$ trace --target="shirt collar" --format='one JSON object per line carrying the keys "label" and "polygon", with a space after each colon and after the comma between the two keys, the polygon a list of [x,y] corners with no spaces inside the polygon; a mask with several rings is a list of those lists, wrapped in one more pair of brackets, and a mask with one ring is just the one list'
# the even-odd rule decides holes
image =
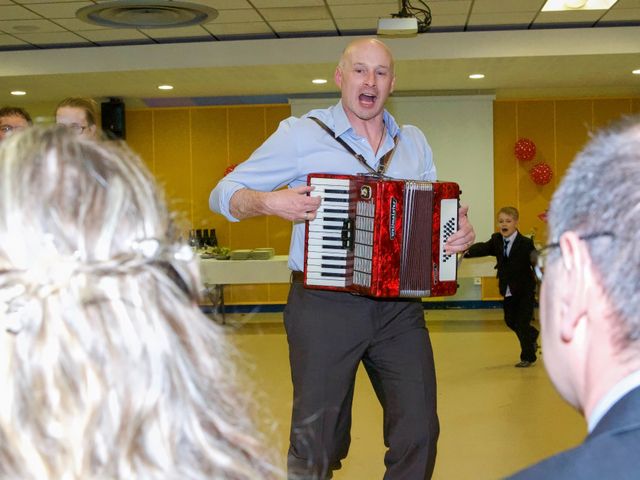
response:
{"label": "shirt collar", "polygon": [[507,241],[511,244],[513,244],[513,242],[515,239],[518,233],[517,229],[516,231],[508,237],[503,237],[503,241]]}
{"label": "shirt collar", "polygon": [[629,392],[640,385],[640,370],[638,370],[625,377],[604,395],[596,405],[588,419],[588,430],[590,434],[599,422],[611,408],[616,403]]}
{"label": "shirt collar", "polygon": [[[344,110],[341,99],[332,110],[332,113],[334,125],[333,129],[336,135],[339,136],[350,130],[354,131]],[[393,116],[385,109],[383,112],[383,119],[387,128],[387,132],[394,138],[400,133],[400,129]]]}

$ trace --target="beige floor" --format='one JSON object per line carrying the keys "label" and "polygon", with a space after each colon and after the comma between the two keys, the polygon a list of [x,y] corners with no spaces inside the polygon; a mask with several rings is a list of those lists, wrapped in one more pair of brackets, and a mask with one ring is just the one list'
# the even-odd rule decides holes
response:
{"label": "beige floor", "polygon": [[[438,408],[441,425],[435,479],[493,479],[500,478],[537,460],[581,442],[585,432],[585,425],[581,417],[563,402],[550,385],[541,360],[530,369],[514,369],[519,354],[515,337],[502,323],[501,310],[442,310],[426,312],[426,317],[433,344],[438,380]],[[291,403],[291,394],[286,339],[282,327],[281,314],[228,314],[228,330],[233,341],[246,357],[248,371],[257,388],[260,402],[271,412],[264,427],[270,440],[285,459]],[[385,448],[382,441],[381,409],[362,368],[357,377],[351,449],[342,469],[333,476],[337,480],[358,480],[381,479],[384,473],[383,458]]]}

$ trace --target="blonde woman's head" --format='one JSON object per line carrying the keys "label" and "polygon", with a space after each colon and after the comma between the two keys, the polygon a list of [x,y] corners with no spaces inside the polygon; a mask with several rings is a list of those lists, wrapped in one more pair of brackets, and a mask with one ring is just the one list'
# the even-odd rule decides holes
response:
{"label": "blonde woman's head", "polygon": [[198,310],[199,273],[190,250],[179,240],[163,199],[148,171],[124,144],[84,139],[63,128],[33,128],[8,138],[0,148],[0,393],[0,477],[19,479],[139,479],[272,478],[274,471],[254,433],[244,395],[238,393],[232,380],[234,369],[222,331]]}

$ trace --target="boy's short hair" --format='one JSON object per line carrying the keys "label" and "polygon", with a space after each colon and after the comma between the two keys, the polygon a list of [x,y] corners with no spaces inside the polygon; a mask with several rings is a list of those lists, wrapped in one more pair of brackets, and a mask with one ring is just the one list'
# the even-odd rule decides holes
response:
{"label": "boy's short hair", "polygon": [[519,213],[517,208],[510,206],[505,206],[507,207],[503,207],[499,210],[498,215],[502,213],[503,213],[512,217],[516,220],[520,219],[519,218]]}

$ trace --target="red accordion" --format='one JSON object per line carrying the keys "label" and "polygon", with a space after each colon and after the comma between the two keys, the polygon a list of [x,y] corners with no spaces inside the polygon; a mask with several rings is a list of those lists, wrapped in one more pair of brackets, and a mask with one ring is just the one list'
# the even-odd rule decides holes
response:
{"label": "red accordion", "polygon": [[309,195],[322,197],[322,202],[315,219],[306,223],[304,266],[304,285],[309,288],[346,291],[374,297],[422,297],[454,295],[457,289],[457,256],[444,253],[444,245],[448,237],[458,229],[459,186],[452,182],[433,182],[389,179],[370,175],[345,175],[309,174],[307,184],[316,187]]}

